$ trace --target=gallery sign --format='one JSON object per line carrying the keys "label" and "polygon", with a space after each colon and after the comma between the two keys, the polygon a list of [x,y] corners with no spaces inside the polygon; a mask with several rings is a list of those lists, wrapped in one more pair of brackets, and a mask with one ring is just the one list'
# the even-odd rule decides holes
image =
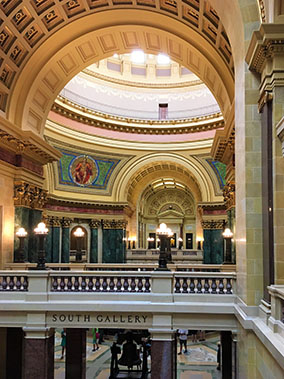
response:
{"label": "gallery sign", "polygon": [[116,313],[94,312],[47,312],[47,324],[52,327],[92,327],[93,325],[101,327],[122,328],[128,327],[131,328],[152,327],[152,315],[143,314],[139,313]]}

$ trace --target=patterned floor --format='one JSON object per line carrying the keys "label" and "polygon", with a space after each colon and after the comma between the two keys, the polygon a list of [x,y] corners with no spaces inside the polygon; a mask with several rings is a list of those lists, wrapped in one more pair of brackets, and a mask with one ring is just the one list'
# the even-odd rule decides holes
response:
{"label": "patterned floor", "polygon": [[[217,344],[219,340],[219,335],[216,333],[207,333],[205,342],[192,343],[189,336],[188,343],[188,352],[177,356],[177,379],[221,379],[221,373],[217,369]],[[90,335],[88,335],[87,344],[87,379],[108,379],[109,377],[110,357],[111,359],[110,349],[111,341],[107,340],[101,345],[99,350],[95,352],[92,351],[92,339]],[[55,379],[65,379],[65,359],[61,360],[60,331],[56,331],[55,348]],[[133,372],[133,379],[137,377]],[[121,374],[120,378],[126,377]],[[152,377],[149,374],[149,379]]]}

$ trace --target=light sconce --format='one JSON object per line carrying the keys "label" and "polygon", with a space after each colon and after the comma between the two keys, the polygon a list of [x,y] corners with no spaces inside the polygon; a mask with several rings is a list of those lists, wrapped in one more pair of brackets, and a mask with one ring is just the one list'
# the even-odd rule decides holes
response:
{"label": "light sconce", "polygon": [[48,228],[46,228],[46,226],[44,222],[40,222],[36,228],[34,230],[35,234],[38,236],[39,240],[38,256],[38,260],[36,269],[39,270],[46,270],[45,261],[45,256],[44,243],[46,236],[48,233]]}
{"label": "light sconce", "polygon": [[73,234],[76,238],[77,243],[76,258],[75,257],[76,262],[81,262],[82,260],[82,241],[85,234],[85,233],[81,227],[78,227]]}
{"label": "light sconce", "polygon": [[25,262],[24,249],[24,241],[27,235],[27,233],[24,228],[19,228],[17,232],[16,231],[16,235],[19,239],[20,244],[19,247],[18,252],[17,252],[15,261],[18,263],[23,263]]}

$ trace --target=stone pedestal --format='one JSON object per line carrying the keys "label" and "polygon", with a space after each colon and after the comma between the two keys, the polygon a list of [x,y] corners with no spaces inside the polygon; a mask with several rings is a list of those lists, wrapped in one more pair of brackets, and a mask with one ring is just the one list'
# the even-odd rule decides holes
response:
{"label": "stone pedestal", "polygon": [[66,332],[66,358],[65,379],[85,379],[86,375],[86,329],[72,329],[68,328]]}
{"label": "stone pedestal", "polygon": [[22,379],[40,378],[41,379],[54,379],[54,334],[53,330],[49,332],[45,331],[27,331],[26,329],[24,339],[23,356]]}
{"label": "stone pedestal", "polygon": [[157,379],[176,379],[176,342],[173,334],[166,336],[153,335],[152,339],[151,354],[151,377]]}

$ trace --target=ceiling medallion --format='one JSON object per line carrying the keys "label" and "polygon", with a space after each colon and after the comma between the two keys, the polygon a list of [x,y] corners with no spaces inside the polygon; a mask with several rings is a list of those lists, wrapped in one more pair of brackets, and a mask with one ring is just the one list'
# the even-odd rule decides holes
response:
{"label": "ceiling medallion", "polygon": [[85,187],[92,184],[95,180],[97,178],[98,172],[96,164],[94,160],[94,159],[89,156],[85,155],[83,155],[76,157],[70,164],[69,170],[70,176],[70,177],[75,184],[79,186]]}

